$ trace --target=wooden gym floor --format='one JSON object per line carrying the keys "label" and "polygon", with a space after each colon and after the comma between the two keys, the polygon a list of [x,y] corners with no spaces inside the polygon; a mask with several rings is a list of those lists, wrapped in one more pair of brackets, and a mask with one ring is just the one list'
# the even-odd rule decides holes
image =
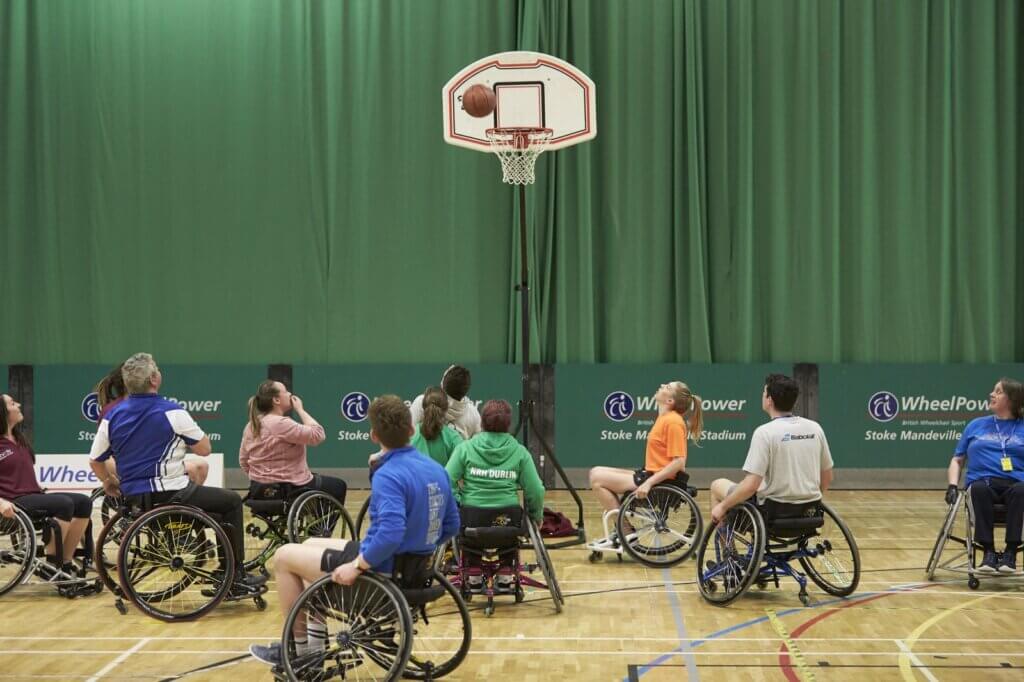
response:
{"label": "wooden gym floor", "polygon": [[[812,606],[801,608],[793,580],[760,593],[755,589],[725,609],[704,604],[695,588],[693,559],[671,570],[650,569],[606,554],[603,563],[591,564],[583,545],[552,552],[566,601],[565,612],[556,616],[545,592],[530,592],[521,606],[501,600],[493,617],[485,617],[477,601],[472,601],[474,637],[469,657],[449,679],[586,680],[875,680],[1018,680],[1024,675],[1024,581],[985,580],[978,591],[969,590],[963,576],[947,574],[928,584],[922,573],[945,511],[940,491],[839,491],[827,497],[858,539],[864,568],[857,595],[840,602],[811,587]],[[268,668],[243,656],[249,644],[278,638],[282,624],[272,584],[267,612],[259,613],[250,602],[227,603],[196,623],[163,624],[132,610],[124,617],[115,610],[109,593],[68,602],[48,587],[21,586],[0,599],[0,680],[270,680]],[[586,493],[588,535],[600,535],[600,515]],[[552,493],[548,504],[575,517],[568,494]],[[354,516],[366,493],[353,490],[347,505]],[[697,499],[707,516],[708,494],[702,490]]]}

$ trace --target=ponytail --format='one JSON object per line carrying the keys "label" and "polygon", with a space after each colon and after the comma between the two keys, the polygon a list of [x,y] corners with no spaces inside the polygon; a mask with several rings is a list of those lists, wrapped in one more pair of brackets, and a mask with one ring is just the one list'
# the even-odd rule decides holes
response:
{"label": "ponytail", "polygon": [[425,389],[423,400],[423,417],[420,428],[420,433],[426,440],[431,441],[439,436],[445,424],[448,407],[448,397],[440,387],[433,386]]}
{"label": "ponytail", "polygon": [[122,371],[123,363],[110,371],[93,389],[97,394],[97,399],[100,409],[104,408],[108,404],[128,394],[124,381]]}
{"label": "ponytail", "polygon": [[261,417],[270,412],[273,406],[273,399],[277,396],[279,392],[273,380],[266,380],[260,384],[255,395],[248,400],[248,415],[250,427],[255,438],[259,438],[261,431]]}
{"label": "ponytail", "polygon": [[688,428],[689,434],[694,443],[698,443],[702,436],[703,430],[703,413],[702,400],[699,395],[694,394],[691,396],[692,406],[692,410]]}

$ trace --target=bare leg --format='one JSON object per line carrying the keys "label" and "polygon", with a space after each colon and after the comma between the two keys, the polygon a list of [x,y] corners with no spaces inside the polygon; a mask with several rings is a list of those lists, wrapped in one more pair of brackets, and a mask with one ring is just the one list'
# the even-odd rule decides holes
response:
{"label": "bare leg", "polygon": [[[286,618],[306,585],[325,575],[320,569],[322,556],[326,547],[321,542],[326,539],[314,538],[305,543],[301,545],[292,543],[287,544],[278,549],[274,556],[275,566],[275,574],[282,613]],[[297,618],[293,632],[297,639],[306,639],[306,618]],[[344,548],[345,540],[336,540],[329,548],[336,549]]]}
{"label": "bare leg", "polygon": [[63,545],[63,555],[62,559],[64,563],[71,561],[89,522],[89,518],[73,518],[70,523],[58,521],[61,525]]}
{"label": "bare leg", "polygon": [[618,495],[635,490],[636,486],[633,480],[633,472],[626,469],[598,466],[590,470],[589,479],[592,489],[604,510],[609,511],[619,509],[619,502]]}
{"label": "bare leg", "polygon": [[728,479],[723,478],[721,479],[716,479],[711,485],[710,489],[712,506],[715,506],[725,499],[728,495],[729,488],[734,485],[734,482]]}

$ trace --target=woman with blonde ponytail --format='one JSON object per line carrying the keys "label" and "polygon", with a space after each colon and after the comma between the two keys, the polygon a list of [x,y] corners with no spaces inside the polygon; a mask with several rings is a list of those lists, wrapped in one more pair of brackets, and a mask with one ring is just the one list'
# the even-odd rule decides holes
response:
{"label": "woman with blonde ponytail", "polygon": [[422,402],[422,422],[416,425],[410,444],[422,453],[427,455],[443,466],[447,464],[449,458],[457,445],[464,441],[462,437],[452,426],[447,424],[447,415],[449,407],[449,398],[439,386],[431,386],[424,391]]}
{"label": "woman with blonde ponytail", "polygon": [[[294,493],[316,489],[327,493],[344,503],[348,485],[340,478],[313,473],[308,467],[306,447],[320,445],[325,439],[325,430],[305,409],[301,399],[288,391],[284,384],[278,381],[266,380],[258,386],[256,394],[249,399],[248,421],[244,429],[239,454],[240,466],[251,480],[250,495],[266,484],[290,483]],[[294,410],[301,420],[301,424],[287,415]]]}
{"label": "woman with blonde ponytail", "polygon": [[635,490],[638,498],[644,499],[656,484],[673,479],[685,487],[688,477],[685,471],[688,438],[696,443],[700,440],[703,429],[703,412],[701,398],[692,392],[686,384],[680,381],[674,381],[661,385],[654,396],[658,407],[658,416],[647,437],[646,446],[645,467],[635,471],[619,468],[600,466],[591,469],[589,478],[592,489],[606,512],[619,508],[619,496]]}

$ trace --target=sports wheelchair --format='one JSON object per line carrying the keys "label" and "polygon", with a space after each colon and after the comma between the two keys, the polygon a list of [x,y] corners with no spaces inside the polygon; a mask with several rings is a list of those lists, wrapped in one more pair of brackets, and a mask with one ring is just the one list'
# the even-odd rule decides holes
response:
{"label": "sports wheelchair", "polygon": [[46,546],[53,541],[55,557],[64,557],[61,529],[54,517],[44,511],[24,510],[15,505],[15,514],[13,518],[0,517],[0,596],[23,583],[49,584],[55,587],[60,595],[69,598],[92,595],[102,591],[102,583],[97,579],[90,579],[86,577],[92,561],[92,527],[90,523],[85,530],[80,547],[76,548],[72,561],[75,570],[68,571],[60,564],[55,564],[46,557]]}
{"label": "sports wheelchair", "polygon": [[287,542],[300,543],[311,537],[350,539],[356,538],[355,527],[351,518],[340,501],[327,493],[319,490],[309,490],[287,483],[259,484],[249,491],[243,503],[251,511],[251,517],[245,526],[245,570],[260,572],[267,576],[266,563],[278,548]]}
{"label": "sports wheelchair", "polygon": [[703,524],[701,512],[695,500],[697,489],[688,485],[688,476],[684,471],[674,478],[655,485],[645,499],[637,498],[635,491],[629,493],[622,499],[619,509],[607,511],[603,514],[604,538],[588,543],[587,548],[591,550],[589,561],[594,562],[602,560],[604,552],[615,552],[621,561],[623,551],[640,563],[653,567],[671,567],[690,557],[700,540]]}
{"label": "sports wheelchair", "polygon": [[[458,536],[435,554],[435,566],[444,573],[468,602],[476,593],[486,596],[485,615],[490,616],[494,611],[494,596],[503,594],[512,595],[517,604],[525,599],[524,586],[548,590],[557,614],[562,611],[564,601],[550,556],[537,526],[518,505],[504,508],[487,508],[464,507],[460,510],[463,528]],[[521,562],[520,551],[531,548],[536,558],[535,564]],[[530,574],[539,568],[544,582],[534,579]]]}
{"label": "sports wheelchair", "polygon": [[[946,515],[926,568],[926,576],[929,581],[934,580],[936,571],[943,570],[968,575],[968,588],[975,590],[980,587],[980,578],[1011,580],[1024,578],[1024,573],[984,573],[977,570],[979,564],[978,555],[984,548],[974,540],[974,512],[969,488],[960,488],[954,502],[948,506]],[[995,503],[994,508],[994,528],[1006,527],[1007,509],[1005,504]],[[962,508],[964,511],[962,536],[956,535],[957,517]],[[951,542],[958,545],[960,550],[943,560],[943,555]]]}
{"label": "sports wheelchair", "polygon": [[[859,583],[861,564],[858,547],[848,527],[824,501],[799,504],[785,504],[766,499],[763,505],[745,502],[731,509],[722,523],[708,528],[697,555],[697,584],[702,597],[714,605],[725,606],[741,596],[754,583],[762,590],[771,582],[778,588],[780,576],[790,576],[800,585],[799,598],[805,607],[810,601],[807,591],[807,577],[831,596],[844,597],[851,595]],[[795,558],[807,575],[790,565]]]}
{"label": "sports wheelchair", "polygon": [[[467,655],[472,639],[471,621],[466,605],[453,585],[432,567],[431,555],[396,555],[392,577],[370,572],[360,575],[351,587],[333,583],[330,574],[314,582],[302,593],[286,619],[282,639],[282,664],[274,670],[275,679],[324,681],[335,678],[347,680],[394,680],[400,676],[408,679],[431,680],[445,676],[457,668]],[[300,654],[296,644],[293,627],[304,619],[309,629],[309,642],[314,641],[311,626],[316,625],[323,640],[323,649]]]}

